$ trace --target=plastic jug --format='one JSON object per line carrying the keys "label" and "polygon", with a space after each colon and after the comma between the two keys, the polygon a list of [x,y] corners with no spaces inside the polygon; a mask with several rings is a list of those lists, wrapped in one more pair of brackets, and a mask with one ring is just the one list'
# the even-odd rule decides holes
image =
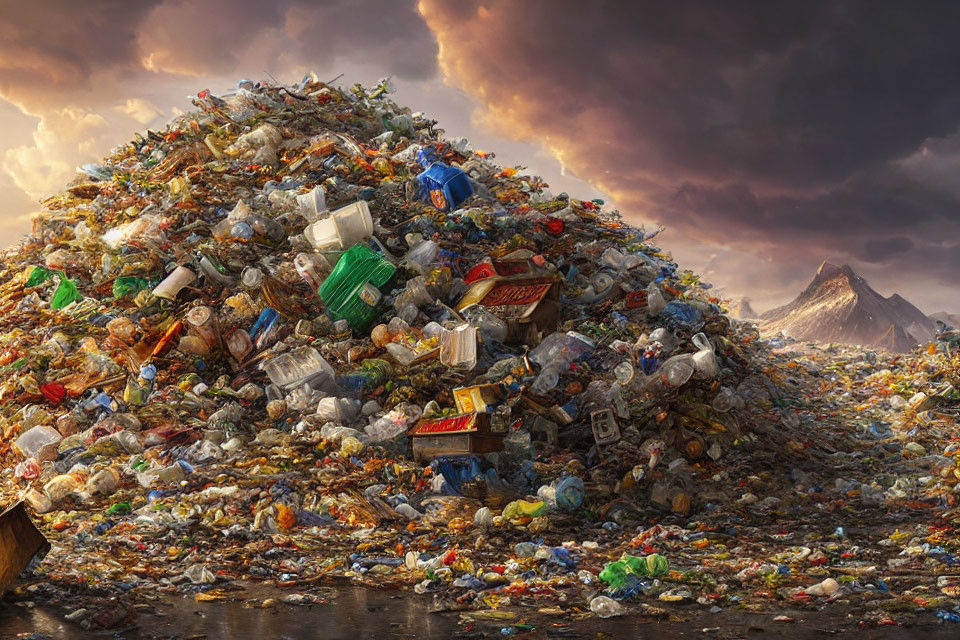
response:
{"label": "plastic jug", "polygon": [[458,168],[448,166],[438,162],[433,162],[428,168],[418,175],[417,179],[421,187],[424,200],[428,200],[437,208],[443,211],[452,211],[473,194],[473,188],[466,174]]}
{"label": "plastic jug", "polygon": [[318,250],[341,250],[363,241],[370,237],[373,232],[373,223],[368,204],[363,199],[330,213],[329,217],[315,222],[307,226],[303,233],[305,238]]}
{"label": "plastic jug", "polygon": [[383,295],[382,290],[394,276],[396,268],[380,255],[363,245],[357,244],[343,254],[328,278],[322,284],[318,292],[326,306],[328,315],[335,320],[345,319],[353,329],[363,330],[376,318],[379,312],[378,308]]}
{"label": "plastic jug", "polygon": [[595,342],[588,337],[573,331],[563,333],[554,333],[547,337],[535,348],[530,353],[530,359],[542,367],[566,368],[581,357],[593,352],[595,348]]}

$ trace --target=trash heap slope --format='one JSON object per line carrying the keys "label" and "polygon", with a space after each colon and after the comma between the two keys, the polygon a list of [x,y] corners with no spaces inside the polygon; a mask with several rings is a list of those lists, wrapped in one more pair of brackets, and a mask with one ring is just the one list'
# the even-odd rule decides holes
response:
{"label": "trash heap slope", "polygon": [[[439,528],[456,540],[496,526],[519,532],[635,523],[654,516],[686,516],[722,499],[737,479],[722,471],[733,460],[803,457],[795,415],[780,414],[781,390],[754,328],[729,320],[704,283],[652,243],[657,233],[630,226],[600,202],[550,195],[542,179],[501,166],[463,140],[445,140],[436,122],[392,103],[385,86],[345,91],[309,79],[290,87],[244,83],[226,96],[198,93],[195,111],[119,147],[46,203],[29,239],[7,253],[1,280],[0,409],[6,465],[5,499],[24,498],[56,545],[43,566],[52,579],[78,576],[80,556],[137,586],[176,576],[175,584],[205,588],[224,580],[213,568],[269,580],[291,572],[289,563],[248,564],[271,536],[283,534],[308,551],[294,572],[302,578],[342,571],[358,576],[375,566],[421,571],[417,560],[365,561],[347,537],[359,531],[376,531],[398,549]],[[198,545],[173,554],[162,551],[186,537]]]}

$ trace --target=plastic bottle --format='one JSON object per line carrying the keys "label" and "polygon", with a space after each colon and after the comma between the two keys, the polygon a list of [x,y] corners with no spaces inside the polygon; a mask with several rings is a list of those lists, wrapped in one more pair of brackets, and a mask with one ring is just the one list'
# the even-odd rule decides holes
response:
{"label": "plastic bottle", "polygon": [[431,305],[434,301],[433,297],[429,294],[425,284],[425,280],[423,276],[418,276],[407,281],[404,290],[395,296],[393,307],[398,310],[401,309],[407,305],[412,304],[419,308]]}
{"label": "plastic bottle", "polygon": [[654,282],[650,282],[647,288],[647,314],[652,317],[661,314],[666,306],[666,302],[658,285]]}
{"label": "plastic bottle", "polygon": [[558,370],[553,367],[545,367],[540,372],[530,387],[530,391],[536,395],[543,395],[556,388],[560,377]]}
{"label": "plastic bottle", "polygon": [[496,343],[502,343],[507,339],[508,333],[508,327],[505,321],[477,304],[466,308],[460,314],[473,325],[477,327],[484,341],[488,341]]}
{"label": "plastic bottle", "polygon": [[332,269],[325,257],[321,254],[315,254],[299,253],[294,260],[294,264],[298,273],[311,289],[315,293],[319,290],[324,278],[321,274],[329,274]]}
{"label": "plastic bottle", "polygon": [[246,266],[241,273],[241,283],[245,289],[251,292],[259,292],[261,289],[263,281],[263,273],[259,268],[252,266]]}
{"label": "plastic bottle", "polygon": [[205,306],[198,306],[190,310],[186,315],[186,322],[190,331],[202,340],[206,346],[209,352],[214,352],[220,349],[221,345],[221,337],[218,319],[216,313],[211,307]]}
{"label": "plastic bottle", "polygon": [[691,354],[682,354],[668,358],[657,371],[656,375],[658,380],[668,387],[679,387],[687,383],[693,375],[695,370]]}
{"label": "plastic bottle", "polygon": [[565,368],[583,356],[593,352],[595,348],[595,342],[588,337],[573,331],[563,333],[554,333],[548,336],[536,347],[530,353],[530,359],[542,367],[548,367]]}
{"label": "plastic bottle", "polygon": [[718,412],[724,413],[738,407],[739,404],[743,402],[731,388],[723,386],[714,398],[711,405]]}
{"label": "plastic bottle", "polygon": [[410,505],[406,503],[401,503],[394,509],[409,520],[417,520],[423,517],[423,514],[418,511]]}
{"label": "plastic bottle", "polygon": [[439,246],[435,241],[429,240],[418,243],[414,246],[404,255],[403,262],[408,265],[422,272],[435,260],[439,250]]}
{"label": "plastic bottle", "polygon": [[590,610],[597,616],[601,618],[609,618],[624,615],[625,609],[620,603],[609,597],[600,595],[592,599],[590,603]]}

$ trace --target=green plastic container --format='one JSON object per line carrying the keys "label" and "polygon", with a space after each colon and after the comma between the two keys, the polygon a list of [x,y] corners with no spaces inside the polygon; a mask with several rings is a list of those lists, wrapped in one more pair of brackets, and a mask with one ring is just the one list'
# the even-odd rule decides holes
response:
{"label": "green plastic container", "polygon": [[335,320],[346,319],[351,327],[356,330],[364,330],[379,314],[379,307],[383,294],[382,290],[394,276],[396,268],[379,254],[362,244],[356,244],[345,252],[340,258],[331,273],[319,288],[318,295],[325,302],[327,314]]}

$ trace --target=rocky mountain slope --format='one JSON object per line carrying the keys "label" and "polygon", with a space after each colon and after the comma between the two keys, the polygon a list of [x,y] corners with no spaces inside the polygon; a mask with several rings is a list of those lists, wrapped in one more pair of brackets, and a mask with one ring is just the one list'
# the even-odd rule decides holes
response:
{"label": "rocky mountain slope", "polygon": [[915,344],[928,340],[933,335],[934,323],[922,312],[898,294],[885,297],[878,293],[848,265],[838,266],[824,262],[809,285],[798,297],[788,304],[766,312],[761,316],[763,332],[769,334],[781,332],[800,340],[812,340],[878,347],[897,352],[909,351]]}

